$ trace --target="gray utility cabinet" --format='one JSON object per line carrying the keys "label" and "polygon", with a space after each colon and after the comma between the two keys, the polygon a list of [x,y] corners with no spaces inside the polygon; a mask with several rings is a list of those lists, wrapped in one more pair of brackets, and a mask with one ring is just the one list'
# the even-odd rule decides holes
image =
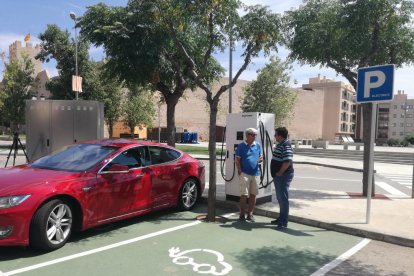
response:
{"label": "gray utility cabinet", "polygon": [[53,152],[67,145],[87,140],[103,139],[104,133],[104,108],[103,103],[95,101],[49,100],[26,100],[26,144],[28,157],[30,161],[37,159]]}

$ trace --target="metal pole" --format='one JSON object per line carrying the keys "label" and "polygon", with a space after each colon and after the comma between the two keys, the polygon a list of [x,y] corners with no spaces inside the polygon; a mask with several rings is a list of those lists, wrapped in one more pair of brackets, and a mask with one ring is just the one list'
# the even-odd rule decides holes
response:
{"label": "metal pole", "polygon": [[[74,12],[70,12],[69,14],[71,19],[73,20],[75,25],[74,24],[75,36],[75,76],[78,76],[78,39],[77,35],[76,20],[76,14]],[[78,91],[74,91],[76,92],[76,100],[78,100]]]}
{"label": "metal pole", "polygon": [[368,225],[370,221],[371,201],[371,196],[373,183],[372,182],[373,177],[374,159],[374,146],[375,130],[377,110],[377,104],[376,102],[372,102],[372,107],[371,122],[370,126],[371,132],[370,130],[369,145],[369,153],[368,174],[368,180],[367,203],[366,218],[366,222]]}
{"label": "metal pole", "polygon": [[160,121],[161,123],[160,116],[160,111],[161,103],[158,103],[158,143],[160,143],[160,136],[161,130],[160,125],[161,125]]}
{"label": "metal pole", "polygon": [[232,113],[232,77],[232,56],[233,40],[230,34],[230,41],[229,58],[229,114]]}
{"label": "metal pole", "polygon": [[413,168],[412,183],[412,191],[411,198],[414,198],[414,161],[413,164]]}
{"label": "metal pole", "polygon": [[[75,75],[78,76],[78,40],[77,35],[76,20],[75,22]],[[76,91],[76,100],[78,100],[78,91]]]}

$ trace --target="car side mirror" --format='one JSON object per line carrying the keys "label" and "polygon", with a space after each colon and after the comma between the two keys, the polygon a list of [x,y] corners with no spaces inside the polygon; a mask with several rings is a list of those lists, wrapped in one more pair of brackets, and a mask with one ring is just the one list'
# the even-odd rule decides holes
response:
{"label": "car side mirror", "polygon": [[112,172],[125,173],[129,172],[129,167],[125,165],[119,164],[113,163],[115,164],[110,164],[108,168],[108,172]]}

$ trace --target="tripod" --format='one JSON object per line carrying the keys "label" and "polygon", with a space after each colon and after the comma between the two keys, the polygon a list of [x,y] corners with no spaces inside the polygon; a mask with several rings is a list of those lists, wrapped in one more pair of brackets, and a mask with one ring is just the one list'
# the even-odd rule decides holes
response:
{"label": "tripod", "polygon": [[18,150],[18,146],[20,145],[21,149],[22,149],[28,163],[29,161],[29,160],[25,150],[23,146],[19,137],[19,133],[17,132],[15,132],[13,136],[13,142],[6,160],[5,167],[7,167],[8,162],[12,152],[14,149],[13,158],[13,166],[15,166],[15,162]]}

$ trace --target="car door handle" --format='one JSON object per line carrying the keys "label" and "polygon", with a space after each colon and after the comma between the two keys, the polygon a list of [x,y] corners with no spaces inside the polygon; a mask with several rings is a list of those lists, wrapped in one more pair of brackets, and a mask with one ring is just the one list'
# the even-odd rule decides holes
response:
{"label": "car door handle", "polygon": [[81,189],[85,192],[87,192],[95,187],[91,186],[87,186],[89,187],[84,187]]}
{"label": "car door handle", "polygon": [[181,169],[181,166],[176,166],[178,167],[174,167],[174,171],[175,170]]}
{"label": "car door handle", "polygon": [[140,178],[144,176],[144,174],[140,174],[136,175],[136,178]]}

